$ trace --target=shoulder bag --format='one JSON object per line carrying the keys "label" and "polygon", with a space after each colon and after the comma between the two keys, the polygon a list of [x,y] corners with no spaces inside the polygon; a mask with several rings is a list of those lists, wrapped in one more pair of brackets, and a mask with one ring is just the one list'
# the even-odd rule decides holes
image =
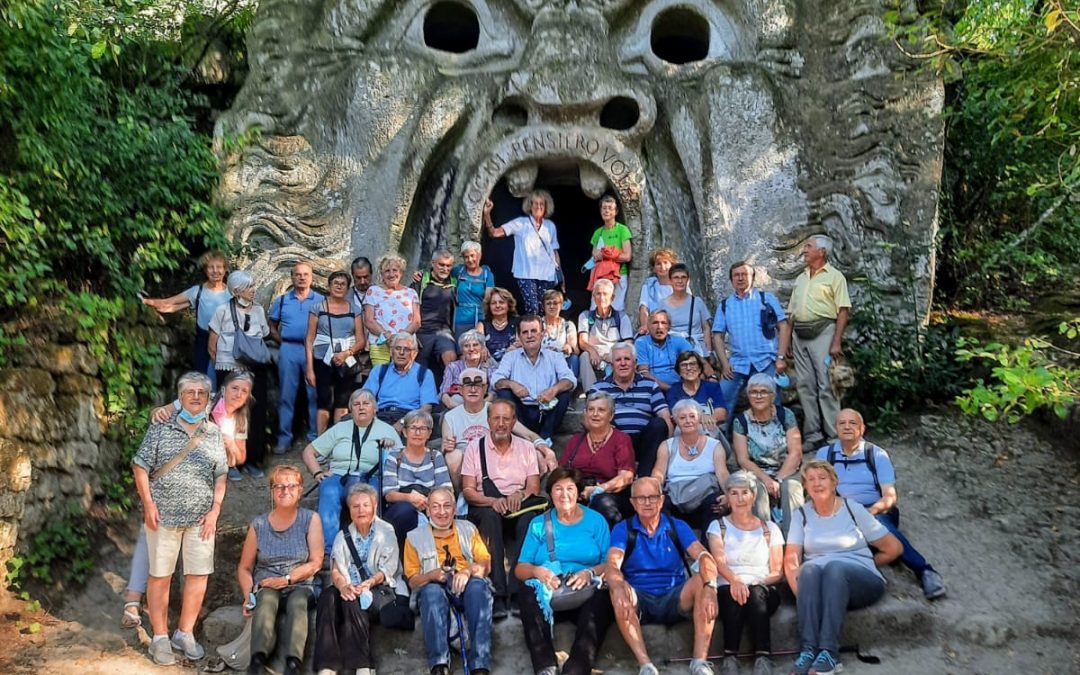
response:
{"label": "shoulder bag", "polygon": [[[591,599],[599,587],[598,578],[594,577],[590,583],[579,589],[571,589],[568,584],[571,574],[560,575],[560,585],[552,591],[550,602],[551,609],[556,612],[560,611],[576,609]],[[552,513],[549,509],[543,516],[547,551],[550,563],[556,561]]]}
{"label": "shoulder bag", "polygon": [[232,356],[237,363],[249,366],[259,366],[269,364],[271,359],[269,350],[261,336],[257,337],[249,336],[241,328],[237,313],[235,300],[230,300],[229,305],[234,328],[233,335]]}

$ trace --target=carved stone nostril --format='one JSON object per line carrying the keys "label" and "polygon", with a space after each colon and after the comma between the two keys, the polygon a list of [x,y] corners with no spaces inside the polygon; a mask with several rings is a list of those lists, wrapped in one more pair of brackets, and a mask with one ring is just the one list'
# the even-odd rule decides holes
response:
{"label": "carved stone nostril", "polygon": [[601,110],[599,120],[601,126],[608,129],[623,131],[633,128],[638,122],[640,118],[640,107],[636,101],[628,97],[618,96],[611,99]]}
{"label": "carved stone nostril", "polygon": [[520,104],[513,101],[503,101],[494,111],[492,115],[492,121],[497,124],[513,127],[520,127],[525,126],[528,122],[528,111]]}

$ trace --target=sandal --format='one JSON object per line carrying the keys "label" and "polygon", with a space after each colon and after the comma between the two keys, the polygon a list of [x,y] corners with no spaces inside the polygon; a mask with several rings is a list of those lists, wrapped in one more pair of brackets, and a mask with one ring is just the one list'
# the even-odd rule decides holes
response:
{"label": "sandal", "polygon": [[121,626],[124,628],[136,628],[142,625],[141,616],[141,601],[130,601],[124,603],[121,619]]}

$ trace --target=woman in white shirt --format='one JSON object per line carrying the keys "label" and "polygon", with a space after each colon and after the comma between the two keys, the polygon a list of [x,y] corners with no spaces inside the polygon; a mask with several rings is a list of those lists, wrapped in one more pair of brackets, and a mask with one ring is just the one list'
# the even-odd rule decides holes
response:
{"label": "woman in white shirt", "polygon": [[726,500],[721,487],[728,479],[725,447],[716,439],[708,436],[703,425],[704,411],[694,399],[683,399],[674,406],[671,413],[676,426],[675,436],[658,446],[655,468],[651,475],[663,484],[667,502],[676,516],[685,520],[692,526],[704,529],[717,513],[726,512]]}
{"label": "woman in white shirt", "polygon": [[559,243],[555,224],[549,219],[554,210],[552,196],[545,190],[534,190],[523,201],[523,212],[529,215],[516,218],[496,228],[492,221],[493,202],[488,199],[483,210],[483,222],[489,236],[493,238],[512,236],[515,242],[512,271],[518,283],[524,303],[524,314],[542,315],[542,296],[547,290],[561,285],[561,261],[559,257]]}
{"label": "woman in white shirt", "polygon": [[707,531],[710,552],[716,560],[719,575],[718,604],[723,626],[724,658],[721,664],[720,675],[735,675],[739,672],[737,657],[744,627],[749,626],[753,652],[757,655],[753,671],[754,675],[766,675],[773,672],[773,665],[769,657],[771,650],[770,618],[779,606],[780,598],[776,584],[781,580],[784,542],[780,528],[770,521],[764,521],[752,514],[758,485],[755,477],[746,470],[731,474],[724,487],[732,513],[712,522]]}

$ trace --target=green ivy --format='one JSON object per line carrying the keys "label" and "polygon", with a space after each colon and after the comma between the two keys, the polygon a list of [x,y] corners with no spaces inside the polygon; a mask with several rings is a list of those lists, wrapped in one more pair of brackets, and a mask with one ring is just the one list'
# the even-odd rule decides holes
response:
{"label": "green ivy", "polygon": [[11,588],[19,589],[29,577],[45,583],[61,581],[80,583],[85,580],[94,563],[91,541],[90,522],[83,508],[77,502],[71,501],[63,512],[53,514],[48,520],[44,528],[35,535],[27,548],[27,555],[14,557],[8,560],[5,581]]}

